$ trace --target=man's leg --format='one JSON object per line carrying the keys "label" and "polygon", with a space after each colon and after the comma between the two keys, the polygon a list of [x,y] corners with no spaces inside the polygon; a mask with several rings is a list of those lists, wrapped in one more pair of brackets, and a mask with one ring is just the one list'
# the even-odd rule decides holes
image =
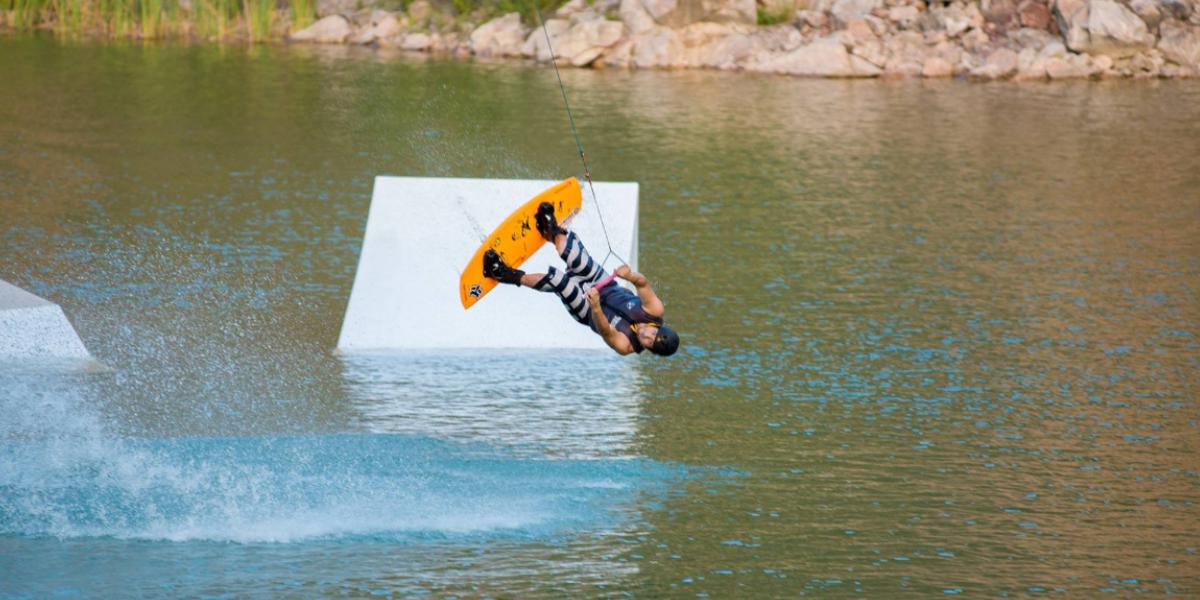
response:
{"label": "man's leg", "polygon": [[556,293],[567,310],[576,321],[587,326],[591,327],[591,314],[582,280],[566,272],[551,266],[545,274],[536,273],[523,275],[520,282],[523,286],[544,292]]}
{"label": "man's leg", "polygon": [[561,233],[555,236],[555,246],[572,277],[578,278],[583,282],[594,284],[605,278],[607,274],[603,267],[590,256],[582,242],[574,232]]}

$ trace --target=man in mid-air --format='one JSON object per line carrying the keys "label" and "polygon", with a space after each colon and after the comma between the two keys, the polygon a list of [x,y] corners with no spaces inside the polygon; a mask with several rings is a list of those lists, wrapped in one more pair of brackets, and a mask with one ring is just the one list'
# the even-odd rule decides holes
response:
{"label": "man in mid-air", "polygon": [[527,274],[506,264],[494,249],[488,249],[483,259],[483,275],[504,283],[528,287],[539,291],[557,293],[574,320],[596,331],[613,350],[622,355],[648,350],[663,357],[676,353],[680,341],[675,332],[663,324],[664,305],[651,288],[646,277],[624,265],[615,270],[615,275],[633,284],[637,291],[636,295],[620,285],[608,285],[599,290],[595,286],[608,276],[603,267],[592,259],[574,232],[569,232],[558,225],[552,204],[548,202],[540,204],[536,217],[537,231],[554,245],[566,267],[565,272],[550,266],[547,273]]}

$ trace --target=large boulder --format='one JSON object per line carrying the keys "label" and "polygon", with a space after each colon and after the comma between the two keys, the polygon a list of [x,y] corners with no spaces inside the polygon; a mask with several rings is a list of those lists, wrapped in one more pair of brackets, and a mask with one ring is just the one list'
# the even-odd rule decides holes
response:
{"label": "large boulder", "polygon": [[636,35],[653,30],[658,25],[641,0],[621,0],[619,11],[622,20],[631,34]]}
{"label": "large boulder", "polygon": [[422,33],[410,33],[401,38],[399,48],[411,51],[427,51],[431,50],[437,41],[433,35]]}
{"label": "large boulder", "polygon": [[1130,9],[1142,19],[1149,28],[1157,27],[1163,18],[1163,12],[1160,7],[1160,2],[1157,0],[1130,0],[1129,5]]}
{"label": "large boulder", "polygon": [[522,48],[522,56],[531,57],[543,62],[550,60],[550,49],[547,45],[546,35],[555,40],[569,29],[571,25],[569,20],[555,18],[544,21],[543,27],[535,28],[529,33]]}
{"label": "large boulder", "polygon": [[514,12],[492,20],[474,30],[470,35],[470,48],[477,56],[520,56],[526,36],[526,32],[521,23],[520,14]]}
{"label": "large boulder", "polygon": [[908,31],[899,33],[887,39],[885,43],[885,63],[883,67],[884,73],[891,76],[913,77],[922,75],[928,55],[928,48],[925,43],[922,35],[915,32]]}
{"label": "large boulder", "polygon": [[404,24],[393,15],[387,14],[380,18],[373,24],[362,29],[351,38],[351,43],[364,45],[373,43],[383,39],[391,38],[403,32],[404,28]]}
{"label": "large boulder", "polygon": [[1131,56],[1153,47],[1155,40],[1143,20],[1125,6],[1113,0],[1057,0],[1055,10],[1066,45],[1075,52],[1108,55],[1116,58]]}
{"label": "large boulder", "polygon": [[344,43],[351,34],[353,30],[348,20],[340,15],[331,15],[322,18],[309,27],[290,35],[289,39],[293,41],[338,44]]}
{"label": "large boulder", "polygon": [[681,45],[678,41],[676,33],[672,30],[667,28],[657,28],[651,31],[643,32],[633,37],[630,62],[633,66],[641,68],[674,66],[674,57],[678,56]]}
{"label": "large boulder", "polygon": [[1154,46],[1155,40],[1143,21],[1134,13],[1123,5],[1113,0],[1089,0],[1088,30],[1090,41],[1089,54],[1104,54],[1115,57],[1131,55]]}
{"label": "large boulder", "polygon": [[971,70],[970,74],[973,78],[986,79],[1006,79],[1016,74],[1020,65],[1019,53],[1007,48],[999,48],[989,54],[982,65]]}
{"label": "large boulder", "polygon": [[[589,19],[572,24],[570,20],[550,19],[545,24],[553,45],[553,53],[557,60],[567,62],[575,66],[588,66],[624,37],[625,29],[622,22],[602,19]],[[535,57],[538,61],[547,61],[551,59],[551,48],[547,45],[544,33],[539,29],[530,33],[521,51],[526,55]]]}
{"label": "large boulder", "polygon": [[1200,27],[1173,20],[1166,20],[1160,26],[1160,37],[1157,48],[1164,58],[1171,62],[1185,67],[1200,68]]}
{"label": "large boulder", "polygon": [[880,75],[881,69],[862,58],[849,53],[838,34],[833,34],[813,41],[790,52],[767,57],[748,66],[751,70],[794,75],[828,77],[874,77]]}
{"label": "large boulder", "polygon": [[684,61],[687,66],[723,69],[732,69],[750,58],[753,54],[756,44],[750,32],[741,27],[714,23],[698,23],[685,28],[679,36],[684,48]]}

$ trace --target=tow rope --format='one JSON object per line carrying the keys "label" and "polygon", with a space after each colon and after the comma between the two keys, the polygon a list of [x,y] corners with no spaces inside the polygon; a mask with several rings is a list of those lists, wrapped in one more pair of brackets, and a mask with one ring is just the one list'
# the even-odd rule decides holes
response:
{"label": "tow rope", "polygon": [[[628,265],[627,261],[613,250],[598,198],[594,189],[587,160],[585,151],[576,127],[563,82],[546,24],[542,17],[536,0],[530,0],[544,34],[568,118],[570,129],[574,138],[583,167],[586,181],[598,216],[608,249],[608,253],[601,262],[602,267],[610,257],[615,257],[624,265]],[[602,288],[613,280],[615,273],[597,283],[596,288]]]}

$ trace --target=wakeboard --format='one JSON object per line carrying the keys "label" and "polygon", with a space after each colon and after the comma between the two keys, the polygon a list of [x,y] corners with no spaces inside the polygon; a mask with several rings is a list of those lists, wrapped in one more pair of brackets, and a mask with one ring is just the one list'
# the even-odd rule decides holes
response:
{"label": "wakeboard", "polygon": [[578,213],[582,205],[582,191],[580,183],[576,178],[571,177],[542,192],[519,207],[511,214],[485,239],[467,264],[460,277],[460,296],[464,309],[469,309],[495,288],[498,282],[483,275],[483,256],[488,249],[495,249],[509,266],[517,269],[547,242],[536,229],[535,218],[538,207],[543,202],[550,202],[554,205],[555,215],[560,225],[564,226]]}

